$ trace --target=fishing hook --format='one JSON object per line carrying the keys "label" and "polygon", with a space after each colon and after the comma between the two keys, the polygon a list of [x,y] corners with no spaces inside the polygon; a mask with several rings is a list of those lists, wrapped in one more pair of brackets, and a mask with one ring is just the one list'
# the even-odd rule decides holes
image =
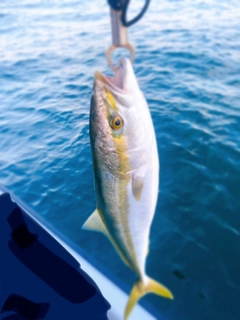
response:
{"label": "fishing hook", "polygon": [[130,53],[130,59],[133,64],[135,56],[135,50],[133,46],[128,41],[127,27],[131,26],[139,20],[144,14],[149,6],[150,0],[146,0],[145,4],[140,13],[136,17],[129,21],[126,20],[128,5],[129,7],[130,0],[107,0],[110,7],[111,22],[112,36],[112,45],[107,49],[106,54],[107,61],[109,65],[113,71],[117,68],[112,64],[111,54],[115,49],[119,47],[126,48]]}

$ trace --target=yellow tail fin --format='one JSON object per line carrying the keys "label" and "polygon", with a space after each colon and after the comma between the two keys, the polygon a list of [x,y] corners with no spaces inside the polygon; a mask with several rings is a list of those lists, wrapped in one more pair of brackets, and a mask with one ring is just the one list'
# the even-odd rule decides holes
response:
{"label": "yellow tail fin", "polygon": [[173,296],[171,292],[165,287],[159,283],[152,279],[148,279],[148,283],[146,285],[140,280],[137,281],[134,285],[130,294],[130,296],[127,305],[125,309],[124,318],[124,320],[127,320],[133,308],[140,298],[146,294],[150,293],[154,293],[161,296],[166,298],[173,299]]}

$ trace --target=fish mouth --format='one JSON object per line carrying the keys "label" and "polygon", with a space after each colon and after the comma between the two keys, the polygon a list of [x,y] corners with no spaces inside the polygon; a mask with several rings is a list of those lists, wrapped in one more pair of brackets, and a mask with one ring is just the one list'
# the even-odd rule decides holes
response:
{"label": "fish mouth", "polygon": [[95,72],[94,82],[96,83],[99,81],[105,86],[106,86],[112,91],[116,91],[120,93],[122,93],[126,92],[124,85],[125,80],[125,76],[126,76],[124,68],[123,63],[120,62],[114,72],[114,76],[112,77],[105,75],[98,71]]}

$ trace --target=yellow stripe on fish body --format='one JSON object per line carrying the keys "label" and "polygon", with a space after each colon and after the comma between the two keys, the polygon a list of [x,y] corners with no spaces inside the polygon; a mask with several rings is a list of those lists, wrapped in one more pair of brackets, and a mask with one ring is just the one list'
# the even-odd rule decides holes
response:
{"label": "yellow stripe on fish body", "polygon": [[[135,265],[131,267],[137,272],[138,266],[136,254],[130,232],[129,222],[128,219],[130,207],[129,204],[129,198],[128,191],[127,187],[131,180],[131,177],[129,173],[131,169],[130,161],[129,159],[126,140],[124,134],[124,129],[120,134],[116,134],[112,129],[112,136],[116,153],[117,154],[118,162],[118,206],[119,208],[121,225],[125,227],[124,230],[124,234],[126,241],[131,253],[134,264]],[[106,93],[108,98],[108,102],[110,103],[112,108],[116,111],[118,111],[118,109],[114,98],[108,90]]]}
{"label": "yellow stripe on fish body", "polygon": [[[123,173],[131,171],[130,170],[130,162],[129,157],[127,153],[127,146],[126,141],[124,135],[124,131],[120,132],[122,133],[116,133],[113,129],[112,131],[112,136],[116,152],[118,157],[119,169],[119,173]],[[111,94],[109,90],[105,89],[106,93],[107,101],[115,112],[118,112],[118,108],[114,98],[112,94]],[[108,113],[108,117],[112,116],[110,115],[112,114]],[[129,179],[130,181],[130,177],[129,175]]]}
{"label": "yellow stripe on fish body", "polygon": [[[117,154],[118,162],[118,205],[120,214],[119,218],[122,226],[124,226],[124,236],[126,240],[128,248],[131,253],[132,257],[131,257],[134,264],[132,267],[135,271],[138,271],[138,265],[136,253],[134,248],[133,241],[131,236],[128,218],[130,212],[128,188],[127,187],[131,180],[131,175],[130,177],[129,171],[131,170],[130,161],[128,154],[127,145],[126,140],[124,134],[124,128],[121,133],[117,133],[112,129],[112,136],[116,153]],[[114,98],[112,94],[105,88],[107,98],[107,102],[109,103],[111,108],[116,112],[118,112],[118,108]],[[108,114],[109,118],[112,115]]]}
{"label": "yellow stripe on fish body", "polygon": [[116,103],[113,96],[110,92],[110,91],[105,88],[107,99],[113,109],[117,112],[119,111]]}

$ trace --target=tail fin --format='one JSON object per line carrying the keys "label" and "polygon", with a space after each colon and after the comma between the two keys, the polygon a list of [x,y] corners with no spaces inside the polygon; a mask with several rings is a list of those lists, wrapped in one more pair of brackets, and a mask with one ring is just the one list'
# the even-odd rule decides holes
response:
{"label": "tail fin", "polygon": [[161,284],[152,279],[149,278],[147,284],[145,284],[140,280],[137,281],[134,285],[130,294],[130,296],[127,305],[125,309],[124,320],[127,320],[133,308],[140,298],[146,294],[150,293],[154,293],[161,296],[166,298],[173,299],[173,296],[171,292],[165,287]]}

